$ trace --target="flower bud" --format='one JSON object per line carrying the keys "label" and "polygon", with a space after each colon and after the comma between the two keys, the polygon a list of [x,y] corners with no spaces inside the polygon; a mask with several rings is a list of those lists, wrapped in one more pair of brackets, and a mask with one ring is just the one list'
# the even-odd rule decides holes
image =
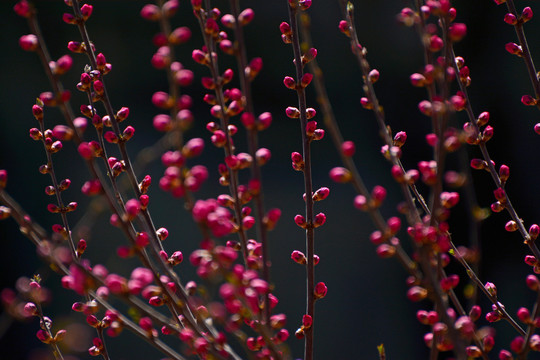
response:
{"label": "flower bud", "polygon": [[19,38],[19,45],[23,50],[28,51],[34,51],[38,49],[39,43],[37,36],[33,34],[28,34],[30,35],[24,35]]}
{"label": "flower bud", "polygon": [[297,263],[302,265],[306,264],[307,260],[304,254],[301,252],[297,250],[294,250],[291,254],[291,259]]}
{"label": "flower bud", "polygon": [[143,19],[151,21],[155,21],[159,20],[161,16],[161,12],[160,8],[156,5],[152,4],[146,4],[141,10],[140,14]]}
{"label": "flower bud", "polygon": [[239,14],[238,19],[239,23],[244,26],[248,24],[253,20],[254,16],[254,11],[250,8],[246,8]]}
{"label": "flower bud", "polygon": [[314,291],[315,298],[318,299],[324,298],[326,295],[328,290],[327,287],[324,282],[320,282],[316,284]]}
{"label": "flower bud", "polygon": [[299,118],[300,116],[300,111],[295,107],[293,107],[289,106],[291,107],[287,107],[285,112],[286,112],[287,117],[292,118]]}
{"label": "flower bud", "polygon": [[525,7],[522,12],[521,18],[524,23],[532,19],[533,15],[532,9],[529,7]]}
{"label": "flower bud", "polygon": [[332,180],[339,183],[344,183],[349,182],[352,178],[352,176],[349,170],[345,168],[341,167],[336,167],[332,169],[331,170],[329,174],[329,175]]}
{"label": "flower bud", "polygon": [[492,282],[487,282],[484,286],[484,287],[491,296],[496,297],[497,297],[497,289],[495,285],[496,284],[490,283]]}
{"label": "flower bud", "polygon": [[509,220],[505,225],[505,230],[509,232],[513,232],[517,230],[518,229],[518,225],[517,224],[514,220]]}
{"label": "flower bud", "polygon": [[519,45],[515,43],[509,42],[511,43],[507,43],[505,46],[506,51],[510,53],[511,54],[516,55],[521,57],[523,53],[522,51],[522,47]]}
{"label": "flower bud", "polygon": [[407,297],[410,301],[417,302],[422,300],[426,298],[428,294],[428,292],[425,288],[418,286],[412,286],[407,292]]}

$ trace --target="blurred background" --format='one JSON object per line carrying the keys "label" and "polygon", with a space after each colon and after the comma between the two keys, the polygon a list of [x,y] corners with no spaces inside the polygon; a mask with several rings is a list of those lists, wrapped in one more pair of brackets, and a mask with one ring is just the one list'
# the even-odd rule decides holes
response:
{"label": "blurred background", "polygon": [[[374,228],[367,215],[353,208],[354,192],[350,186],[330,182],[328,170],[341,164],[329,138],[313,143],[315,187],[330,186],[330,197],[315,207],[327,214],[328,222],[316,232],[316,252],[322,259],[316,270],[316,281],[324,281],[330,289],[326,298],[316,303],[316,359],[376,359],[376,346],[384,342],[389,359],[427,358],[427,350],[421,337],[429,330],[415,321],[416,310],[430,307],[428,303],[412,304],[406,298],[406,273],[395,260],[379,260],[368,238]],[[256,113],[272,112],[274,120],[270,129],[260,134],[260,145],[272,150],[272,159],[263,169],[266,208],[279,207],[284,212],[276,229],[270,233],[273,282],[280,302],[274,311],[288,314],[288,328],[292,335],[299,325],[304,306],[304,269],[290,260],[291,251],[304,249],[303,231],[293,223],[294,214],[303,213],[303,176],[290,168],[290,153],[301,149],[298,123],[284,116],[284,107],[296,105],[296,95],[282,85],[283,76],[294,74],[291,48],[281,42],[279,24],[288,19],[286,1],[275,1],[241,1],[241,6],[254,8],[255,20],[245,28],[249,58],[262,56],[265,66],[253,85]],[[533,93],[523,61],[505,52],[504,45],[516,39],[513,29],[502,21],[506,9],[487,0],[473,2],[462,0],[452,2],[458,12],[456,21],[467,23],[468,36],[455,47],[456,54],[464,57],[471,71],[472,85],[469,89],[474,112],[490,111],[495,134],[488,147],[497,164],[508,163],[512,172],[506,189],[526,226],[539,221],[539,138],[532,128],[540,119],[537,108],[521,106],[520,96]],[[51,89],[36,54],[23,52],[18,46],[19,37],[30,32],[25,21],[11,11],[15,1],[1,1],[0,6],[0,168],[9,171],[8,191],[47,231],[59,219],[45,210],[49,200],[43,190],[50,180],[37,171],[46,160],[41,145],[28,138],[28,129],[37,125],[30,111],[37,95]],[[406,131],[409,138],[402,151],[405,168],[417,167],[418,161],[432,159],[424,138],[430,130],[430,120],[417,111],[417,103],[426,98],[425,90],[411,87],[408,76],[423,69],[423,60],[419,39],[414,29],[402,27],[395,17],[410,1],[382,0],[355,1],[356,23],[361,44],[368,49],[368,62],[382,74],[375,88],[393,132]],[[150,103],[153,92],[168,90],[165,73],[152,68],[150,59],[155,50],[151,39],[158,30],[157,24],[139,18],[144,1],[93,1],[94,12],[87,25],[98,52],[102,52],[114,68],[106,79],[114,107],[128,106],[131,112],[127,122],[136,128],[136,135],[127,146],[132,156],[156,142],[162,136],[152,126],[152,117],[161,112]],[[382,210],[385,217],[396,216],[395,204],[403,200],[389,173],[389,165],[380,154],[381,141],[373,114],[360,107],[361,73],[350,51],[348,39],[336,28],[342,17],[337,0],[315,1],[309,12],[312,18],[312,34],[335,113],[346,140],[354,140],[357,146],[356,164],[368,187],[384,185],[390,194]],[[59,287],[59,277],[40,262],[31,243],[19,233],[13,221],[0,221],[0,287],[14,287],[18,278],[39,273],[55,295],[44,311],[55,321],[56,330],[75,320],[80,324],[67,330],[80,336],[70,350],[76,358],[87,359],[91,333],[82,316],[69,310],[78,296]],[[479,275],[482,280],[496,282],[501,300],[513,315],[519,306],[532,307],[535,295],[526,288],[524,280],[530,269],[522,260],[527,251],[518,233],[506,233],[503,227],[509,216],[503,213],[490,216],[480,225],[481,264]],[[151,210],[157,227],[166,226],[171,234],[165,245],[170,250],[181,249],[186,257],[197,247],[201,237],[181,202],[158,189],[157,183],[164,169],[158,159],[136,169],[140,177],[150,173],[155,184],[151,189]],[[211,146],[205,126],[210,119],[209,106],[202,101],[203,89],[197,81],[183,92],[193,96],[195,121],[186,138],[203,137],[207,144],[204,154],[190,163],[207,165],[211,176],[196,197],[206,199],[228,191],[217,184],[217,167],[223,152]],[[107,210],[88,224],[98,224],[83,232],[88,244],[88,258],[126,276],[136,262],[117,258],[114,249],[126,243],[120,232],[109,225]],[[36,318],[24,324],[13,322],[3,312],[0,318],[0,353],[3,359],[49,359],[50,351],[34,337],[38,327]],[[35,1],[41,26],[54,60],[67,53],[67,42],[80,39],[76,28],[61,21],[62,14],[68,10],[62,1]],[[74,183],[65,194],[66,201],[78,201],[81,209],[69,216],[72,225],[80,221],[89,202],[78,190],[89,177],[72,144],[68,143],[55,157],[59,178],[69,177]],[[191,60],[191,51],[203,45],[189,2],[184,0],[177,15],[172,20],[173,26],[189,26],[193,32],[192,40],[176,48],[176,58],[199,79],[209,71]],[[161,355],[126,331],[109,345],[112,359],[159,359]],[[76,110],[86,99],[74,88],[87,61],[84,55],[73,54],[74,66],[63,78],[64,86],[72,91],[72,104]],[[492,180],[486,172],[476,172],[472,178],[479,206],[486,208],[494,201]],[[471,226],[461,207],[450,220],[455,243],[469,245]],[[525,26],[534,59],[538,59],[540,24],[534,19]],[[461,157],[479,157],[478,149],[468,146],[449,157],[449,169],[460,170]],[[508,324],[495,324],[499,340],[495,349],[506,348],[515,334]],[[47,108],[44,116],[50,128],[63,121],[57,109]],[[188,260],[177,268],[185,280],[197,279]],[[303,342],[290,337],[292,356],[301,358]],[[247,151],[242,128],[235,139],[238,151]],[[466,120],[461,112],[454,117],[452,125],[460,129]],[[312,88],[307,105],[319,109]],[[231,58],[223,55],[223,65],[237,69]],[[529,5],[539,12],[540,7],[521,1],[517,8]],[[216,4],[227,14],[227,2],[221,1]],[[485,313],[490,310],[489,303],[479,300]],[[406,245],[408,238],[403,231],[400,235]]]}

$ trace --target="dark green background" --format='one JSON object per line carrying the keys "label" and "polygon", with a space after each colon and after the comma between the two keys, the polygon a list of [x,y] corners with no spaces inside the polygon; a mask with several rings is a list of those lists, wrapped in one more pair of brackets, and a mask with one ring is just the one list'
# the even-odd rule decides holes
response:
{"label": "dark green background", "polygon": [[[426,358],[422,335],[429,330],[415,321],[415,311],[429,304],[411,304],[406,298],[405,273],[394,260],[379,260],[367,238],[374,227],[366,216],[352,207],[353,191],[349,186],[332,184],[327,174],[339,161],[329,139],[313,144],[315,187],[330,186],[331,195],[316,207],[327,214],[329,222],[316,233],[316,250],[322,259],[317,269],[317,281],[326,281],[329,291],[327,298],[317,303],[316,359],[375,359],[377,345],[384,342],[389,359]],[[246,30],[249,57],[261,56],[265,67],[253,85],[257,112],[271,111],[275,117],[271,129],[261,134],[260,145],[272,149],[273,159],[263,170],[267,207],[282,207],[283,217],[271,236],[272,276],[280,302],[275,312],[285,312],[290,317],[287,327],[292,334],[299,325],[304,305],[304,269],[288,260],[291,250],[304,248],[302,231],[292,223],[293,215],[303,212],[302,175],[290,169],[290,152],[300,150],[298,123],[285,117],[283,108],[295,104],[295,94],[281,85],[284,75],[293,75],[292,50],[281,42],[278,25],[287,19],[286,0],[280,1],[242,1],[242,6],[255,9],[255,20]],[[469,34],[456,48],[456,53],[465,57],[473,79],[470,90],[475,112],[491,111],[495,135],[489,147],[496,162],[510,164],[512,175],[507,189],[526,225],[539,220],[538,201],[539,138],[531,129],[540,118],[536,109],[521,106],[520,97],[532,93],[523,62],[505,52],[503,44],[516,39],[512,29],[501,21],[506,11],[489,0],[465,1],[455,1],[459,21],[467,23]],[[1,1],[0,6],[0,167],[9,170],[8,190],[46,229],[59,220],[44,209],[48,200],[43,191],[49,180],[36,170],[45,161],[42,148],[28,137],[28,128],[36,126],[30,109],[39,93],[50,89],[37,56],[18,49],[18,38],[29,31],[24,20],[12,14],[13,1]],[[392,129],[405,131],[410,135],[402,156],[407,169],[432,156],[423,139],[429,128],[429,120],[418,112],[416,104],[426,97],[424,90],[411,87],[408,76],[421,70],[423,60],[416,32],[397,23],[396,16],[407,1],[387,1],[355,1],[360,42],[367,48],[370,64],[382,73],[376,89]],[[93,1],[94,13],[88,24],[90,36],[114,67],[106,81],[115,107],[128,106],[131,110],[129,121],[136,129],[135,139],[128,144],[131,155],[160,138],[150,123],[157,111],[149,101],[153,92],[168,89],[164,73],[151,68],[150,59],[155,49],[150,41],[158,25],[142,20],[138,14],[144,1]],[[394,206],[402,197],[390,178],[388,164],[379,154],[381,143],[372,113],[360,108],[361,74],[349,50],[348,39],[336,29],[341,18],[337,1],[315,0],[312,9],[313,34],[334,109],[346,138],[357,143],[357,164],[369,188],[382,183],[390,192],[383,214],[388,217],[396,214]],[[484,261],[479,275],[485,281],[494,281],[507,308],[514,314],[519,306],[532,306],[533,297],[523,283],[529,268],[520,261],[526,252],[518,235],[502,231],[508,215],[496,214],[484,222],[481,232]],[[61,325],[70,317],[84,323],[83,317],[70,311],[70,305],[78,296],[59,287],[57,275],[49,273],[36,258],[34,249],[10,221],[0,223],[0,285],[12,287],[17,278],[40,272],[46,277],[46,285],[55,290],[54,303],[44,311]],[[179,200],[172,199],[153,185],[151,209],[157,226],[167,226],[171,235],[165,245],[171,250],[181,249],[187,257],[201,239]],[[66,54],[67,41],[80,39],[76,28],[60,21],[66,8],[62,1],[35,1],[45,38],[54,59]],[[90,258],[126,275],[131,263],[115,258],[114,249],[125,242],[120,233],[109,226],[104,215],[88,240]],[[35,337],[37,321],[25,325],[13,324],[0,340],[2,359],[27,359],[40,344]],[[194,37],[176,50],[177,59],[201,77],[208,71],[191,60],[191,51],[202,44],[188,1],[182,1],[181,9],[172,21],[175,26],[191,26]],[[65,151],[57,155],[60,177],[70,177],[74,184],[65,199],[88,203],[77,191],[88,176],[71,144],[65,144]],[[125,332],[119,341],[110,341],[112,359],[133,359],[160,358],[149,347]],[[193,163],[207,163],[211,177],[197,196],[205,199],[226,191],[216,184],[221,152],[209,145],[202,157]],[[194,97],[195,126],[186,136],[210,139],[204,127],[210,117],[198,81],[186,91]],[[74,69],[64,77],[65,86],[72,90],[75,109],[85,100],[74,88],[86,59],[76,53]],[[481,206],[490,206],[493,186],[487,173],[473,174]],[[457,215],[452,222],[454,238],[458,244],[467,244],[468,227],[466,217]],[[526,27],[534,57],[540,56],[537,36],[540,30],[535,18]],[[514,335],[507,324],[496,325],[500,337],[495,349],[506,348]],[[158,160],[147,169],[137,169],[140,175],[150,173],[156,184],[164,169]],[[51,126],[62,121],[58,110],[46,109],[46,120]],[[187,261],[178,268],[187,280],[193,278],[193,270]],[[294,357],[301,357],[302,342],[291,338],[290,342]],[[241,130],[236,140],[239,149],[246,149]],[[459,128],[465,120],[464,114],[457,114],[454,125]],[[74,224],[83,213],[76,211],[71,218]],[[312,92],[308,104],[318,109]],[[458,162],[455,155],[448,162],[454,168]],[[477,149],[467,148],[471,156],[478,156]],[[225,0],[216,3],[226,12]],[[77,357],[91,358],[84,352]],[[520,8],[529,2],[517,2]],[[228,57],[224,63],[234,66]],[[490,306],[482,302],[485,312]]]}

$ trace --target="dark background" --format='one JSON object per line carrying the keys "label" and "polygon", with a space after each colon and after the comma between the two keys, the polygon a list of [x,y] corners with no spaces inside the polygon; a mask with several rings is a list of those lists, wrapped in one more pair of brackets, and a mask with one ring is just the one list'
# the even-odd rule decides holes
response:
{"label": "dark background", "polygon": [[[367,216],[351,206],[355,194],[349,186],[330,183],[327,172],[340,162],[328,138],[313,144],[315,187],[330,186],[330,199],[318,204],[316,210],[326,212],[329,222],[316,232],[316,252],[322,257],[316,273],[317,281],[327,282],[329,295],[316,306],[316,359],[352,359],[377,358],[376,346],[384,342],[389,359],[426,358],[426,349],[422,340],[423,333],[429,331],[415,320],[415,311],[430,304],[411,304],[406,298],[405,273],[395,260],[378,260],[368,239],[373,227]],[[506,9],[487,0],[473,1],[455,1],[459,22],[466,22],[469,35],[456,46],[456,54],[465,56],[473,81],[469,89],[475,112],[490,111],[496,136],[488,145],[495,162],[509,164],[512,174],[506,190],[527,227],[538,219],[539,137],[531,130],[539,118],[537,109],[521,106],[520,96],[533,93],[521,59],[507,54],[503,44],[515,40],[513,29],[502,21]],[[285,1],[243,1],[241,6],[255,9],[255,21],[246,28],[249,57],[262,56],[265,67],[253,85],[257,113],[270,110],[275,118],[271,129],[261,134],[260,145],[272,149],[273,159],[263,168],[267,208],[280,206],[284,215],[271,237],[272,277],[280,302],[275,311],[289,315],[288,328],[292,335],[300,322],[304,304],[304,269],[288,260],[293,249],[303,250],[303,233],[292,221],[295,214],[303,212],[303,179],[290,168],[290,152],[301,150],[297,123],[285,117],[283,108],[295,104],[295,94],[282,86],[283,76],[293,74],[292,50],[281,42],[278,25],[288,17]],[[36,125],[30,109],[39,93],[51,90],[36,55],[18,49],[18,37],[29,32],[25,21],[12,12],[13,1],[1,1],[0,6],[0,167],[9,171],[8,190],[35,219],[47,229],[59,219],[45,210],[48,199],[43,190],[50,180],[36,171],[45,160],[41,146],[28,138],[28,129]],[[423,58],[415,30],[403,27],[396,22],[396,15],[409,1],[354,1],[360,42],[367,48],[370,64],[382,73],[376,89],[392,129],[406,131],[409,137],[402,157],[407,169],[432,156],[423,138],[430,131],[429,120],[418,112],[417,103],[426,97],[425,91],[409,85],[409,75],[422,69]],[[152,127],[152,117],[159,112],[150,102],[153,92],[168,89],[164,72],[151,68],[150,59],[155,49],[150,41],[158,26],[138,17],[143,1],[94,1],[94,13],[88,24],[91,39],[114,67],[106,81],[115,107],[130,106],[129,123],[136,127],[136,136],[128,145],[132,156],[161,137]],[[381,183],[390,193],[382,213],[387,217],[396,215],[395,204],[401,200],[399,190],[389,176],[389,165],[379,154],[381,143],[372,113],[360,108],[359,99],[362,95],[360,72],[350,52],[348,39],[336,29],[341,18],[337,1],[316,1],[310,10],[314,39],[334,110],[346,139],[357,142],[357,164],[369,188]],[[482,223],[480,235],[483,254],[480,279],[497,283],[501,300],[513,315],[519,306],[532,306],[534,297],[523,282],[530,269],[521,260],[527,252],[518,234],[503,231],[508,215],[496,214]],[[0,222],[0,286],[13,287],[18,277],[40,273],[54,293],[53,303],[44,309],[59,329],[73,319],[84,323],[83,317],[70,311],[70,305],[79,298],[58,286],[59,278],[42,265],[29,241],[19,234],[12,221]],[[153,186],[151,208],[157,227],[166,226],[171,234],[165,245],[171,250],[181,249],[187,257],[201,239],[181,203]],[[207,105],[202,102],[203,90],[197,80],[186,92],[193,96],[196,122],[186,137],[204,137],[208,145],[202,157],[192,162],[207,164],[211,176],[196,197],[206,199],[227,191],[217,186],[217,166],[223,154],[211,146],[204,126],[210,118]],[[41,359],[49,353],[35,337],[38,325],[35,319],[28,324],[10,323],[2,317],[0,347],[1,359]],[[62,1],[35,1],[43,32],[54,60],[65,54],[67,41],[80,39],[76,28],[60,21],[66,8]],[[107,215],[101,215],[90,235],[85,235],[89,244],[88,255],[94,263],[105,263],[110,269],[127,275],[134,262],[118,259],[113,252],[125,239],[107,223]],[[71,177],[72,189],[65,194],[68,201],[78,200],[82,210],[89,202],[77,191],[88,176],[71,143],[56,158],[59,177]],[[200,78],[208,70],[193,62],[190,52],[202,44],[188,1],[182,1],[180,10],[172,21],[174,26],[190,26],[195,36],[177,49],[176,58]],[[112,359],[141,359],[161,357],[150,348],[125,331],[118,341],[109,341]],[[85,100],[74,88],[87,59],[74,53],[74,68],[63,78],[65,86],[72,90],[75,109]],[[480,207],[490,207],[493,185],[488,173],[473,173]],[[468,244],[470,225],[459,208],[452,221],[452,233],[457,244]],[[533,19],[526,27],[533,57],[538,57],[539,24]],[[496,324],[499,340],[495,349],[506,348],[515,334],[508,324]],[[156,160],[149,167],[137,169],[139,175],[151,174],[156,185],[164,167]],[[52,126],[63,121],[56,109],[46,109],[46,121]],[[184,279],[196,279],[187,261],[178,268]],[[302,342],[290,337],[293,356],[302,357]],[[85,214],[81,209],[69,217],[73,225]],[[86,359],[89,342],[84,345],[75,356]],[[458,168],[459,155],[451,155],[448,166]],[[458,129],[466,119],[460,112],[453,121]],[[479,156],[478,150],[470,147],[463,150],[471,157]],[[236,137],[238,149],[245,149],[241,131]],[[313,92],[307,104],[318,109]],[[222,57],[227,65],[236,68],[228,57]],[[217,3],[226,13],[226,1]],[[489,305],[482,300],[483,310],[489,312]]]}

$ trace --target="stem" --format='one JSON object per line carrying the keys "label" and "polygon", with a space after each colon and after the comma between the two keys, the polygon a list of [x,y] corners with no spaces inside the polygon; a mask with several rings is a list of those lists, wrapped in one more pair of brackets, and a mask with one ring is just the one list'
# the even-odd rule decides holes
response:
{"label": "stem", "polygon": [[[351,46],[353,53],[356,57],[363,74],[364,79],[364,92],[373,106],[373,110],[380,130],[380,134],[389,149],[393,146],[393,140],[387,127],[383,109],[378,100],[372,82],[368,80],[369,78],[370,67],[366,57],[367,50],[360,45],[358,38],[354,21],[354,13],[352,5],[347,7],[346,14],[347,21],[350,29]],[[415,194],[416,198],[422,203],[422,199],[414,184],[409,185],[404,182],[400,182],[399,184],[403,193],[409,210],[407,213],[408,220],[411,225],[422,223],[421,218],[415,205],[413,196],[411,195],[411,191]],[[404,173],[404,168],[401,162],[394,152],[389,151],[392,164],[401,168]]]}
{"label": "stem", "polygon": [[[529,347],[532,335],[533,335],[536,329],[535,324],[534,326],[534,320],[529,323],[527,328],[527,332],[525,336],[525,340],[521,350],[520,355],[519,353],[520,358],[526,359],[527,355],[531,348]],[[537,319],[540,314],[540,290],[537,293],[537,298],[531,315],[531,319]]]}
{"label": "stem", "polygon": [[[311,138],[307,137],[306,130],[307,122],[306,109],[307,111],[305,89],[298,85],[297,90],[298,103],[300,114],[300,129],[302,137],[302,144],[304,167],[303,171],[304,175],[305,199],[305,210],[307,226],[306,227],[306,255],[307,259],[306,268],[306,314],[310,316],[313,320],[312,326],[308,329],[304,331],[305,337],[304,360],[313,360],[314,334],[313,335],[315,322],[314,311],[314,305],[315,301],[314,292],[315,285],[314,280],[314,226],[313,201],[312,197],[313,191],[311,167],[311,152],[310,148]],[[301,54],[297,20],[298,4],[289,2],[289,16],[292,33],[292,44],[294,56],[296,72],[296,77],[298,83],[304,75]]]}
{"label": "stem", "polygon": [[[322,110],[323,114],[324,123],[328,132],[344,166],[352,174],[351,184],[358,194],[363,195],[367,200],[367,204],[373,204],[373,199],[352,158],[345,155],[341,149],[344,139],[335,116],[325,87],[322,69],[318,65],[316,57],[308,65],[310,71],[314,74],[313,81],[317,95],[317,100]],[[409,274],[421,280],[422,275],[417,268],[417,263],[411,259],[400,244],[393,244],[397,250],[396,255],[399,261]],[[377,229],[383,234],[389,234],[390,231],[378,207],[372,206],[368,206],[366,211]],[[310,22],[310,17],[306,12],[300,15],[301,25],[300,30],[307,49],[313,47],[309,30]]]}
{"label": "stem", "polygon": [[[247,131],[247,137],[249,153],[253,160],[251,167],[251,175],[253,180],[257,181],[260,185],[260,190],[253,196],[255,205],[256,225],[257,235],[260,240],[262,248],[262,278],[270,285],[270,257],[266,226],[263,222],[264,210],[264,200],[262,188],[262,182],[261,167],[257,161],[256,152],[258,149],[258,134],[257,125]],[[255,115],[253,98],[251,90],[251,82],[246,75],[247,61],[246,48],[243,27],[237,20],[234,29],[236,44],[236,49],[235,53],[238,66],[238,73],[242,92],[245,96],[246,108],[248,113]],[[268,323],[270,318],[271,312],[269,301],[269,294],[264,295],[264,322]],[[236,20],[240,12],[238,0],[230,0],[231,11]]]}
{"label": "stem", "polygon": [[[234,148],[231,135],[228,130],[230,117],[227,113],[227,108],[223,92],[223,88],[222,79],[220,75],[217,59],[216,43],[211,34],[206,33],[204,21],[206,16],[205,10],[201,9],[196,15],[199,22],[204,41],[208,51],[210,61],[208,66],[210,70],[215,87],[214,91],[216,98],[216,102],[220,107],[220,126],[226,135],[226,143],[224,147],[225,157],[234,155]],[[235,215],[238,228],[237,232],[241,243],[244,264],[247,265],[248,256],[247,243],[247,236],[244,228],[242,224],[242,217],[241,202],[238,189],[238,170],[233,170],[227,165],[229,173],[229,191],[234,200],[234,206],[233,210]],[[207,9],[211,8],[209,0],[205,0],[205,5]]]}
{"label": "stem", "polygon": [[[522,49],[522,54],[521,56],[523,59],[527,68],[528,74],[532,84],[535,94],[536,99],[540,98],[540,82],[538,79],[537,74],[534,63],[531,56],[529,48],[523,28],[524,22],[520,20],[514,25],[515,31]],[[517,11],[513,0],[506,0],[507,9],[519,19],[521,17],[517,13]],[[538,106],[540,107],[540,103]]]}
{"label": "stem", "polygon": [[[506,191],[504,192],[505,200],[504,205],[510,216],[517,224],[519,233],[520,233],[525,243],[529,248],[537,260],[540,260],[540,252],[534,240],[530,236],[512,203]],[[498,173],[494,166],[485,141],[483,141],[478,144],[483,158],[486,162],[488,167],[487,169],[491,176],[497,188],[505,188],[501,181]],[[474,114],[470,101],[466,85],[465,85],[458,76],[457,81],[461,91],[466,101],[466,105],[465,110],[468,116],[470,123],[472,124],[476,131],[480,133],[480,129],[477,123],[477,119]],[[455,54],[452,52],[451,56],[456,70],[459,74],[459,69],[457,66],[455,59]]]}
{"label": "stem", "polygon": [[[41,305],[37,300],[34,305],[36,305],[38,310],[37,315],[40,321],[40,324],[44,324],[40,327],[43,329],[47,332],[50,338],[52,339],[54,338],[54,334],[52,332],[51,328],[47,325],[47,321],[45,321],[45,317],[44,317]],[[56,341],[52,341],[49,345],[51,346],[53,350],[53,354],[56,360],[64,360],[64,358],[60,349]]]}

